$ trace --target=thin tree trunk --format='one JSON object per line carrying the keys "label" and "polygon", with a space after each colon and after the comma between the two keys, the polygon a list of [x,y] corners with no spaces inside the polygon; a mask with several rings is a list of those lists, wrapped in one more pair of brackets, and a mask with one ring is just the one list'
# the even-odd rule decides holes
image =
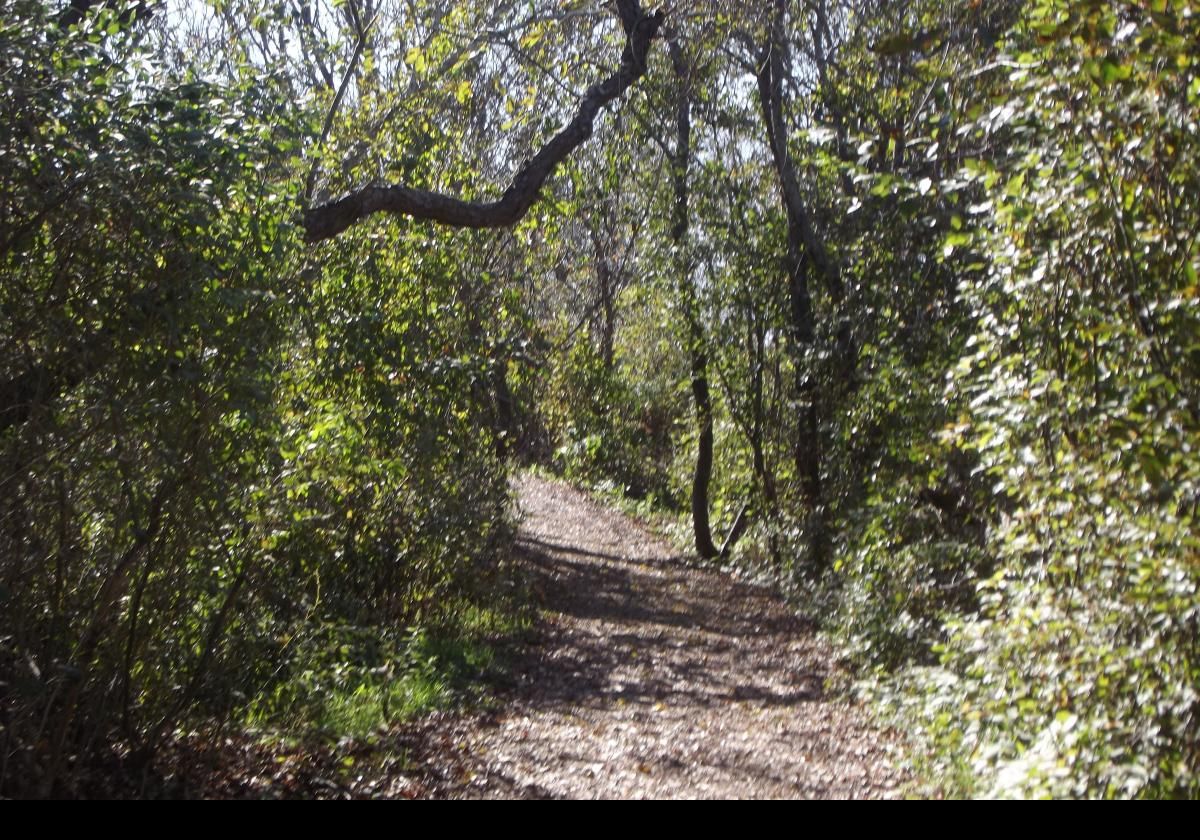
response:
{"label": "thin tree trunk", "polygon": [[794,369],[793,387],[798,405],[797,430],[793,454],[805,502],[811,514],[811,551],[815,566],[819,569],[824,566],[827,556],[822,490],[818,387],[811,368],[815,335],[815,321],[809,281],[809,271],[814,271],[821,277],[835,303],[842,300],[844,293],[840,275],[817,235],[804,202],[787,142],[786,126],[783,115],[783,82],[786,45],[785,30],[786,0],[775,0],[767,43],[760,61],[758,76],[758,90],[767,137],[778,177],[787,221],[788,241],[786,264],[790,305],[790,321],[787,333]]}
{"label": "thin tree trunk", "polygon": [[747,348],[751,366],[751,384],[750,405],[751,413],[748,438],[751,447],[753,470],[760,485],[763,499],[771,516],[776,513],[777,499],[774,476],[767,463],[764,446],[764,437],[766,422],[763,394],[763,373],[765,362],[765,335],[761,324],[756,321],[747,326]]}
{"label": "thin tree trunk", "polygon": [[[601,360],[605,371],[610,374],[615,366],[615,317],[616,278],[606,250],[605,236],[612,231],[601,232],[592,225],[590,231],[590,236],[592,241],[598,304],[595,308]],[[606,218],[604,227],[608,227]]]}
{"label": "thin tree trunk", "polygon": [[178,486],[176,482],[160,485],[151,503],[147,522],[110,572],[97,595],[91,619],[72,657],[72,664],[77,671],[70,684],[61,707],[57,712],[48,742],[48,755],[46,761],[46,774],[42,781],[40,795],[45,798],[52,794],[61,774],[67,745],[81,696],[91,680],[95,653],[105,635],[112,630],[114,612],[127,587],[128,579],[133,567],[144,555],[159,531],[163,506]]}
{"label": "thin tree trunk", "polygon": [[671,237],[675,254],[676,270],[686,320],[692,390],[697,422],[697,454],[694,468],[691,501],[694,534],[697,553],[705,559],[718,557],[719,551],[713,541],[709,517],[709,491],[713,462],[713,421],[705,334],[699,317],[697,297],[691,274],[688,241],[690,221],[688,180],[691,152],[690,90],[690,69],[677,40],[670,37],[668,44],[678,88],[676,119],[676,141],[671,160],[671,175],[674,201]]}

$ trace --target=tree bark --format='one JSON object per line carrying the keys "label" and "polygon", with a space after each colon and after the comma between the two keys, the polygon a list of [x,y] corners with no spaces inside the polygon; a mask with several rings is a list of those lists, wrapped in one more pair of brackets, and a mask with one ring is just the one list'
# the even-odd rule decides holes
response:
{"label": "tree bark", "polygon": [[[611,241],[612,230],[599,231],[593,223],[589,230],[593,252],[598,301],[593,307],[598,334],[600,356],[605,371],[610,374],[615,368],[616,293],[617,279],[607,251],[607,243]],[[604,220],[605,228],[609,228],[607,213]]]}
{"label": "tree bark", "polygon": [[706,348],[706,338],[700,319],[688,252],[688,240],[690,221],[688,180],[691,154],[691,88],[690,70],[679,43],[673,38],[669,40],[669,50],[678,87],[676,114],[676,137],[670,165],[674,202],[671,235],[676,263],[676,269],[688,332],[687,336],[692,390],[697,422],[697,452],[693,475],[691,502],[694,535],[697,554],[707,560],[721,554],[713,541],[709,517],[709,491],[713,462],[713,423]]}
{"label": "tree bark", "polygon": [[[56,22],[60,28],[65,30],[71,26],[81,23],[86,16],[94,11],[109,5],[108,0],[71,0],[58,15]],[[155,11],[153,2],[135,2],[121,6],[118,18],[122,24],[127,24],[132,20],[141,20],[149,18]]]}
{"label": "tree bark", "polygon": [[[759,63],[758,83],[760,99],[768,141],[779,179],[789,230],[789,244],[803,253],[803,259],[810,260],[835,303],[840,303],[844,296],[844,285],[837,265],[831,258],[816,231],[800,190],[798,177],[787,144],[786,124],[783,117],[783,95],[784,63],[787,47],[784,27],[786,10],[785,0],[775,0],[768,42]],[[809,294],[804,280],[804,295]]]}
{"label": "tree bark", "polygon": [[399,185],[363,187],[340,198],[307,210],[303,221],[307,242],[315,243],[337,236],[357,222],[378,212],[387,212],[455,227],[476,228],[499,228],[512,226],[522,218],[536,201],[542,186],[562,161],[591,136],[595,119],[601,109],[620,96],[645,73],[648,52],[663,20],[663,12],[643,13],[637,0],[617,0],[617,9],[627,38],[620,65],[616,72],[587,90],[573,119],[524,164],[500,199],[487,202],[471,202],[431,191]]}

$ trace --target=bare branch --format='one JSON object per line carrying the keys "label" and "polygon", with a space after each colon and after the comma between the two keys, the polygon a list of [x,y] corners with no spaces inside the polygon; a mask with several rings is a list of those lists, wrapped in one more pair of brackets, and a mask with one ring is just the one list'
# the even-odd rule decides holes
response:
{"label": "bare branch", "polygon": [[356,45],[324,120],[321,133],[314,148],[312,161],[303,196],[306,203],[311,200],[318,173],[321,152],[327,139],[335,117],[367,43],[369,31],[374,23],[374,17],[364,25],[360,25]]}

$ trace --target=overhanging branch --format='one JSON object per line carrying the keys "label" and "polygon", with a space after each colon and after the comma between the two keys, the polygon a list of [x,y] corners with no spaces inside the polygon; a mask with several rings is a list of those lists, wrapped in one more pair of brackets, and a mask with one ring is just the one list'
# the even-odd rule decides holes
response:
{"label": "overhanging branch", "polygon": [[541,188],[560,163],[591,136],[595,119],[601,108],[620,96],[645,73],[649,48],[663,21],[662,11],[644,15],[637,0],[617,0],[617,8],[627,39],[620,63],[616,72],[587,90],[573,119],[528,160],[499,199],[488,202],[471,202],[431,191],[399,185],[363,187],[335,200],[309,209],[303,219],[307,242],[316,243],[336,236],[357,222],[377,212],[395,213],[455,227],[476,228],[498,228],[511,226],[522,218],[537,199]]}

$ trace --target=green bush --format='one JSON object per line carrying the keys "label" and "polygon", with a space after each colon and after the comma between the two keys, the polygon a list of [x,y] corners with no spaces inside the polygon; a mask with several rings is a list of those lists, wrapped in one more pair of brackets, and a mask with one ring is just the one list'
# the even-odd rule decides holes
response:
{"label": "green bush", "polygon": [[[361,651],[388,648],[410,658],[420,646],[395,643],[396,628],[436,626],[454,606],[489,596],[501,585],[494,561],[510,537],[507,476],[496,456],[481,377],[491,360],[486,339],[471,332],[460,296],[465,270],[421,243],[399,246],[385,259],[351,236],[315,254],[302,249],[297,235],[296,154],[313,116],[286,96],[281,78],[249,67],[243,81],[211,82],[162,66],[125,17],[101,10],[67,32],[47,19],[44,5],[20,3],[0,16],[0,487],[0,790],[6,795],[69,794],[90,765],[113,753],[143,762],[188,722],[241,719],[265,697],[300,699],[303,685],[333,683],[346,705],[322,722],[358,730],[368,718],[354,673],[381,658]],[[440,692],[427,656],[416,687],[431,702]],[[389,689],[378,702],[394,708],[408,703]]]}
{"label": "green bush", "polygon": [[556,443],[553,453],[554,468],[571,478],[595,484],[612,483],[624,495],[638,499],[654,496],[662,503],[670,500],[669,473],[664,467],[672,450],[671,409],[655,391],[655,380],[629,381],[618,367],[609,369],[588,342],[575,342],[566,358],[552,369],[543,408],[548,429]]}
{"label": "green bush", "polygon": [[994,513],[986,544],[996,569],[979,587],[981,609],[950,622],[939,669],[918,674],[909,694],[947,791],[990,795],[1193,796],[1200,790],[1199,648],[1200,569],[1197,565],[1198,432],[1196,351],[1200,330],[1195,302],[1200,220],[1194,200],[1200,177],[1194,129],[1200,112],[1200,86],[1194,58],[1197,14],[1185,1],[1145,4],[1040,2],[1012,37],[989,103],[979,109],[974,136],[1008,138],[1005,155],[968,161],[957,181],[986,189],[977,237],[948,236],[945,252],[974,247],[987,256],[988,271],[962,287],[978,321],[970,349],[958,366],[951,386],[967,409],[943,434],[946,442],[972,450],[992,488]]}

